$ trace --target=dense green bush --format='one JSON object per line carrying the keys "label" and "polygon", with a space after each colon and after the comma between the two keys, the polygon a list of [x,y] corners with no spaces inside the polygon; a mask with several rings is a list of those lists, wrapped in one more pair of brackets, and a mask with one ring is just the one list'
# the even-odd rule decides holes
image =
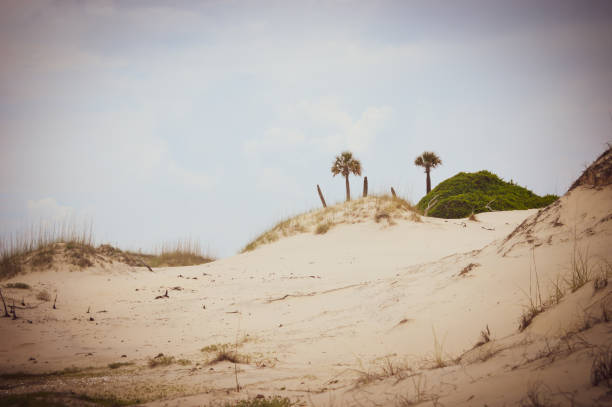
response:
{"label": "dense green bush", "polygon": [[461,172],[439,184],[428,194],[421,199],[417,205],[418,210],[424,211],[430,201],[437,196],[437,202],[429,209],[428,216],[444,218],[461,218],[466,217],[473,213],[488,212],[486,205],[491,202],[489,206],[493,211],[516,210],[538,208],[546,206],[559,198],[555,195],[547,195],[540,197],[527,189],[512,183],[505,182],[496,175],[486,171],[481,171],[474,173],[467,173]]}

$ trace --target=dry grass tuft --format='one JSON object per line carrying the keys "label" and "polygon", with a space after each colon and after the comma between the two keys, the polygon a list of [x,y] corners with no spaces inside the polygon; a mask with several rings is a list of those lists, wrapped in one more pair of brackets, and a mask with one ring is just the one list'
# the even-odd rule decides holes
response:
{"label": "dry grass tuft", "polygon": [[557,405],[552,403],[549,394],[551,393],[547,386],[543,385],[540,381],[529,385],[526,396],[520,400],[520,407],[552,407]]}
{"label": "dry grass tuft", "polygon": [[422,223],[422,219],[421,218],[417,212],[411,212],[410,217],[409,215],[409,220],[410,220],[417,223]]}
{"label": "dry grass tuft", "polygon": [[49,302],[51,299],[51,297],[47,290],[41,290],[36,296],[37,299],[41,301]]}
{"label": "dry grass tuft", "polygon": [[9,283],[5,285],[6,288],[23,289],[31,289],[31,288],[28,284],[20,282],[15,282],[17,283]]}
{"label": "dry grass tuft", "polygon": [[134,365],[134,362],[116,362],[108,364],[108,367],[111,369],[117,369],[122,367]]}
{"label": "dry grass tuft", "polygon": [[598,354],[594,358],[591,370],[591,382],[594,386],[598,386],[601,383],[605,383],[607,387],[612,387],[612,346],[608,346],[607,348],[601,349]]}
{"label": "dry grass tuft", "polygon": [[167,366],[172,364],[175,362],[175,358],[172,356],[166,356],[162,353],[159,353],[158,355],[153,358],[149,358],[148,361],[148,365],[150,368],[154,368],[160,366]]}
{"label": "dry grass tuft", "polygon": [[315,230],[315,234],[324,234],[328,232],[333,225],[333,223],[331,222],[327,222],[319,224]]}

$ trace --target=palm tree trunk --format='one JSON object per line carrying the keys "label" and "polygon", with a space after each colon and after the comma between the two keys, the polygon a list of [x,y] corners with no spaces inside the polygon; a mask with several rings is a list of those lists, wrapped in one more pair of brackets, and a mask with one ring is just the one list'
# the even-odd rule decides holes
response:
{"label": "palm tree trunk", "polygon": [[425,171],[426,173],[426,193],[428,194],[431,190],[430,170],[430,168],[427,168],[427,166]]}
{"label": "palm tree trunk", "polygon": [[350,191],[349,180],[348,175],[345,176],[346,192],[346,201],[350,201]]}

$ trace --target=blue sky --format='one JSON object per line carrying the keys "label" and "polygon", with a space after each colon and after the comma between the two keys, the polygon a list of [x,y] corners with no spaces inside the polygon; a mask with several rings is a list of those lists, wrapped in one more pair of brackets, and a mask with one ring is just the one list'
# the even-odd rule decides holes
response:
{"label": "blue sky", "polygon": [[[319,206],[315,185],[320,184],[329,202],[343,200],[344,182],[329,171],[335,155],[349,148],[361,161],[372,192],[384,192],[392,185],[401,195],[418,202],[425,190],[425,176],[412,162],[424,149],[437,152],[444,164],[432,172],[433,185],[461,171],[489,170],[541,194],[563,194],[578,175],[612,140],[612,1],[307,1],[6,1],[0,3],[0,228],[4,236],[32,223],[70,219],[92,219],[98,242],[110,242],[129,249],[149,249],[162,242],[192,236],[218,256],[233,255],[252,238],[281,218]],[[351,178],[354,195],[361,189],[361,178]]]}

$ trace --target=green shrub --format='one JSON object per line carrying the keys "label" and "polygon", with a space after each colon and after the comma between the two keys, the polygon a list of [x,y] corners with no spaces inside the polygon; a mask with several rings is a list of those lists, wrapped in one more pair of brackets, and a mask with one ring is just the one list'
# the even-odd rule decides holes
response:
{"label": "green shrub", "polygon": [[461,172],[441,183],[419,201],[417,207],[420,211],[424,211],[430,201],[437,197],[438,202],[429,209],[428,216],[443,218],[463,218],[475,214],[491,210],[495,211],[520,210],[545,207],[559,198],[555,195],[547,195],[540,197],[527,189],[512,183],[505,182],[496,175],[487,171],[482,171],[474,173],[467,173]]}

